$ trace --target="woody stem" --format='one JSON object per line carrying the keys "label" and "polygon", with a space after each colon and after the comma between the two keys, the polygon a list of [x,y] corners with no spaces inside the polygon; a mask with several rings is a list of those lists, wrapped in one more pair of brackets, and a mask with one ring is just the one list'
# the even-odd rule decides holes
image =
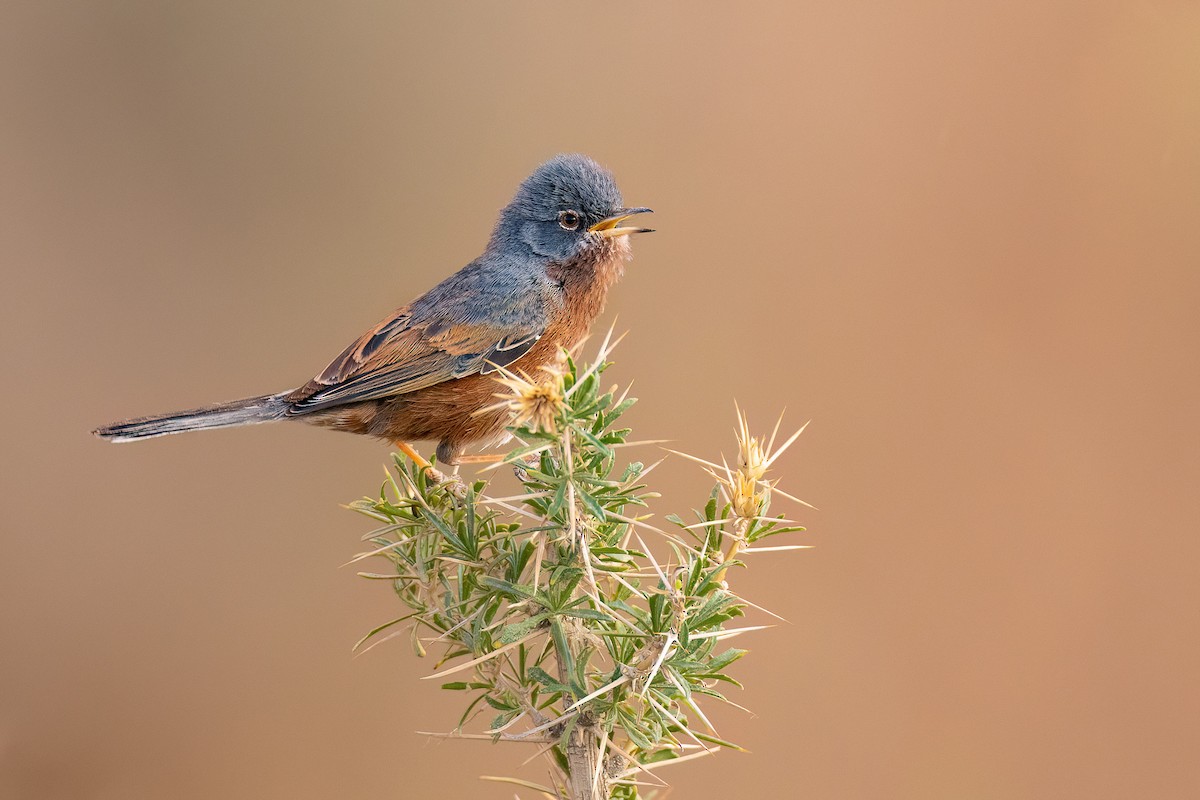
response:
{"label": "woody stem", "polygon": [[[593,722],[582,718],[586,712],[581,712],[572,729],[566,750],[568,766],[567,785],[570,800],[605,800],[609,797],[607,777],[597,765],[603,757],[597,735],[597,725]],[[551,635],[554,643],[560,683],[567,684],[574,660],[574,656],[566,633],[557,621],[551,625]],[[568,695],[564,697],[563,703],[569,704],[572,698]]]}

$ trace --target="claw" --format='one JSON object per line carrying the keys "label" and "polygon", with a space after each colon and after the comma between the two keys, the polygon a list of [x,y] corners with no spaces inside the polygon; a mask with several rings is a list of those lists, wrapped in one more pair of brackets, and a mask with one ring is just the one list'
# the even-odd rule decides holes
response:
{"label": "claw", "polygon": [[514,474],[518,481],[526,484],[529,480],[527,470],[537,468],[540,464],[540,454],[535,453],[531,453],[515,461],[513,469]]}
{"label": "claw", "polygon": [[440,484],[452,495],[459,500],[465,500],[467,496],[467,485],[459,475],[456,473],[448,477],[444,477]]}

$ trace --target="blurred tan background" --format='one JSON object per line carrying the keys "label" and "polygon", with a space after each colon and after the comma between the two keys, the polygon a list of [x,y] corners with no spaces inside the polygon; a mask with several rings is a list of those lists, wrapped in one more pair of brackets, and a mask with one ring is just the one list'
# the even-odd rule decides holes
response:
{"label": "blurred tan background", "polygon": [[[15,798],[511,797],[476,774],[512,774],[527,753],[470,742],[429,742],[412,731],[452,727],[462,699],[416,681],[429,668],[398,641],[353,659],[350,644],[397,611],[387,589],[342,569],[367,524],[338,505],[376,490],[388,451],[372,441],[302,427],[268,426],[109,447],[87,433],[109,420],[292,387],[311,376],[360,331],[474,257],[519,179],[556,151],[583,150],[614,169],[629,201],[658,211],[605,318],[630,331],[612,377],[635,382],[637,433],[702,455],[731,451],[734,397],[764,429],[786,405],[788,424],[814,423],[781,463],[785,487],[821,507],[803,515],[814,551],[756,557],[739,586],[792,623],[754,636],[736,699],[759,714],[719,713],[724,733],[753,750],[672,769],[676,797],[947,798],[1200,797],[1200,422],[1200,324],[1200,6],[1187,2],[1029,2],[593,4],[555,3],[4,3],[0,25],[0,313],[4,417],[0,554],[0,797]],[[703,502],[708,480],[682,460],[659,469],[660,515]]]}

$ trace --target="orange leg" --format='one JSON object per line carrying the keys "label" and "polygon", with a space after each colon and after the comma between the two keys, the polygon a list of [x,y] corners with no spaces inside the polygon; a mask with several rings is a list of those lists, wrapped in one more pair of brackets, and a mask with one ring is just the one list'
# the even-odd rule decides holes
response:
{"label": "orange leg", "polygon": [[458,476],[458,465],[454,465],[454,472],[448,477],[440,471],[434,468],[430,462],[419,454],[412,446],[405,442],[397,440],[392,443],[416,464],[424,470],[430,481],[436,484],[450,483],[451,491],[457,496],[464,497],[466,492],[464,484]]}
{"label": "orange leg", "polygon": [[410,445],[399,440],[392,442],[397,448],[419,466],[425,469],[430,469],[432,466],[430,462],[423,457]]}

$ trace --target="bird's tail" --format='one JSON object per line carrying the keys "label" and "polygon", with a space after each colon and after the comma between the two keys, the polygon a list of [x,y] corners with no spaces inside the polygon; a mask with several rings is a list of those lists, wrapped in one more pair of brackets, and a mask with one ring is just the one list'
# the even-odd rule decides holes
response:
{"label": "bird's tail", "polygon": [[132,419],[96,429],[93,433],[101,438],[115,442],[124,442],[190,431],[261,423],[280,419],[285,416],[289,403],[284,399],[289,392],[255,397],[189,410]]}

